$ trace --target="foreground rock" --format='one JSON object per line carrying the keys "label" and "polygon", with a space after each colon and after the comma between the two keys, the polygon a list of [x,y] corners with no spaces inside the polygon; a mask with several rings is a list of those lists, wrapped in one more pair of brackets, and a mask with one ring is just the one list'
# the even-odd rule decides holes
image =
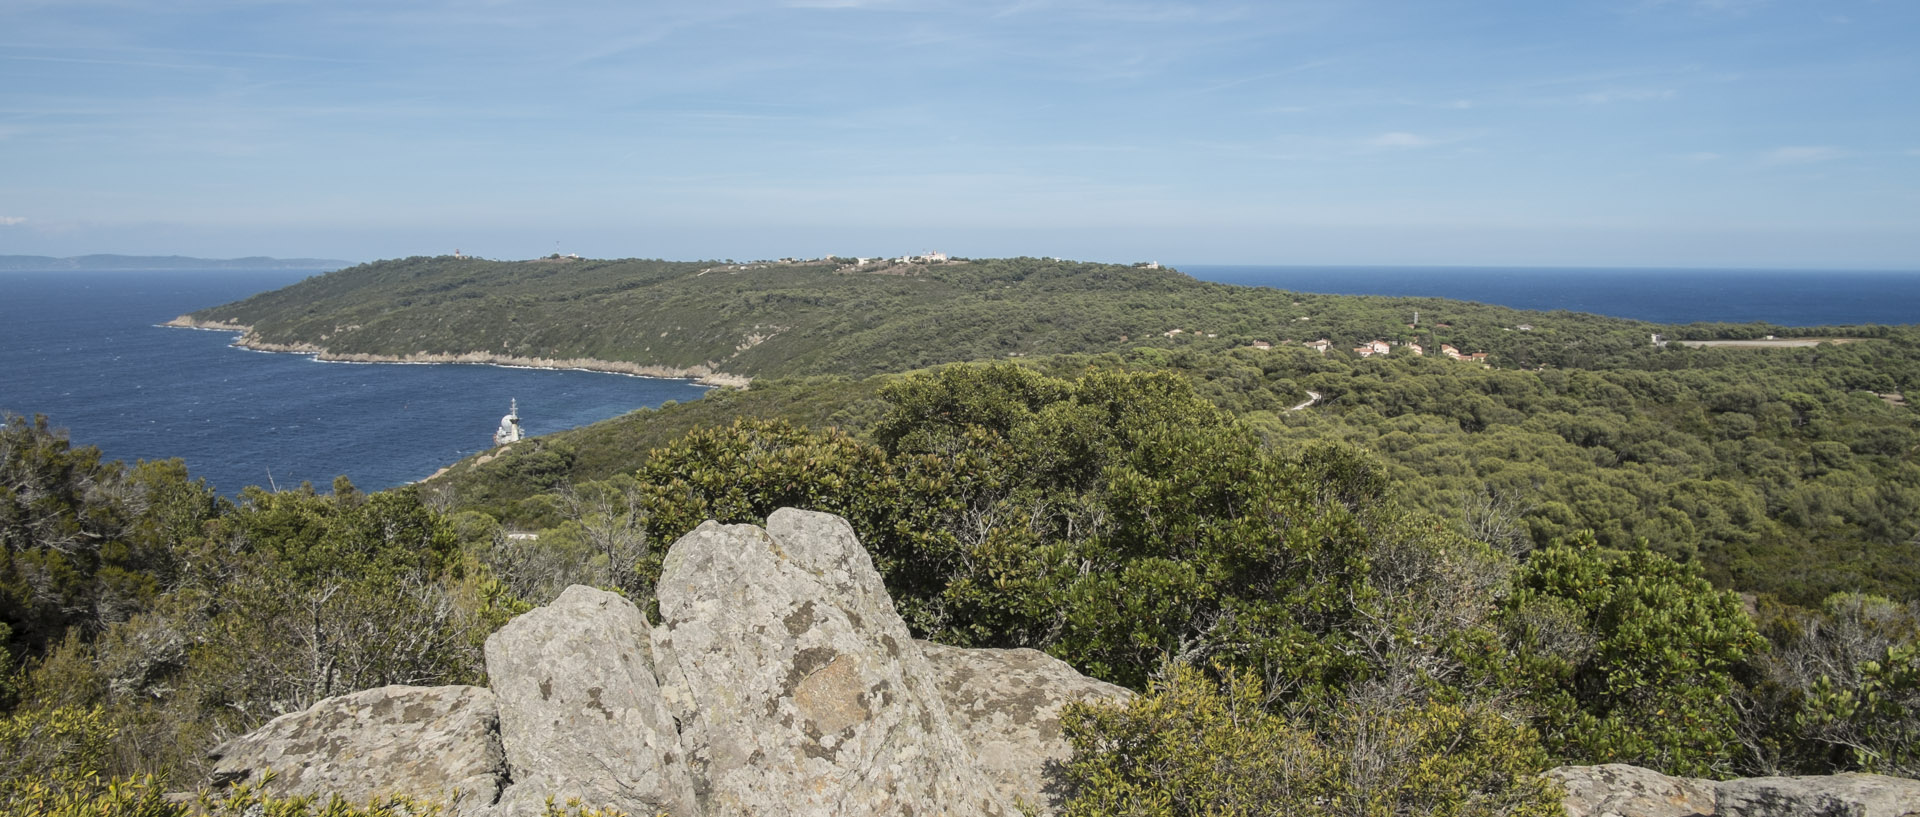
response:
{"label": "foreground rock", "polygon": [[784,508],[765,527],[706,523],[670,548],[657,589],[663,621],[651,628],[640,610],[619,596],[583,587],[570,588],[551,604],[517,618],[487,640],[486,660],[493,691],[469,687],[379,690],[329,700],[222,747],[222,782],[246,779],[273,767],[291,792],[440,797],[454,791],[460,817],[537,815],[548,798],[616,808],[634,815],[1016,815],[1022,806],[1047,815],[1059,793],[1052,771],[1068,754],[1058,715],[1072,701],[1123,700],[1128,691],[1086,678],[1037,651],[949,649],[912,640],[868,557],[844,519]]}
{"label": "foreground rock", "polygon": [[660,669],[693,754],[694,773],[705,785],[706,815],[985,814],[1016,813],[994,792],[939,696],[931,670],[896,613],[876,570],[844,519],[783,508],[769,517],[766,529],[705,523],[675,544],[667,558],[657,590],[663,620]]}
{"label": "foreground rock", "polygon": [[1745,778],[1719,782],[1667,776],[1650,770],[1622,764],[1581,767],[1561,767],[1548,772],[1548,776],[1560,782],[1568,792],[1565,802],[1569,817],[1920,817],[1920,781],[1872,774],[1846,774],[1826,776]]}
{"label": "foreground rock", "polygon": [[402,794],[451,802],[455,814],[473,814],[494,804],[509,776],[499,740],[495,698],[487,689],[470,686],[424,687],[390,686],[323,700],[305,711],[278,717],[257,731],[225,743],[213,751],[215,784],[258,782],[267,768],[276,772],[269,789],[283,795],[336,795],[362,802],[372,797]]}
{"label": "foreground rock", "polygon": [[641,611],[624,597],[576,585],[563,592],[552,604],[519,616],[488,638],[485,649],[488,674],[501,709],[500,736],[514,784],[503,804],[509,813],[538,813],[549,796],[562,803],[571,797],[638,815],[695,813],[693,783],[687,772],[677,726],[662,701],[653,671],[652,633]]}
{"label": "foreground rock", "polygon": [[1133,695],[1129,690],[1081,675],[1064,662],[1031,649],[992,650],[948,647],[927,642],[915,642],[933,668],[942,697],[980,761],[981,766],[1005,801],[1055,814],[1065,803],[1056,771],[1071,758],[1071,748],[1061,724],[1060,714],[1068,704],[1122,701]]}

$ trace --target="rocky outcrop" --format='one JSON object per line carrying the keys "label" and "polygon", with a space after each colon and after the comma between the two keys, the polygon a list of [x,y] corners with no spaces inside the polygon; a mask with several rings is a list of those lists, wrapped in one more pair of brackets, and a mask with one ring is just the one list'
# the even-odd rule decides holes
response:
{"label": "rocky outcrop", "polygon": [[708,815],[1015,814],[995,795],[938,696],[931,671],[890,602],[877,572],[844,519],[784,508],[769,517],[766,529],[705,523],[676,543],[666,559],[657,589],[662,617],[659,669],[677,713]]}
{"label": "rocky outcrop", "polygon": [[638,815],[694,813],[694,796],[677,726],[665,706],[655,679],[652,632],[640,610],[624,597],[576,585],[563,592],[551,605],[520,615],[487,639],[485,653],[489,679],[501,709],[500,736],[514,784],[503,804],[507,813],[538,813],[548,796],[562,802],[571,797]]}
{"label": "rocky outcrop", "polygon": [[772,514],[764,531],[745,526],[704,525],[683,539],[669,556],[659,587],[666,677],[689,692],[682,705],[689,721],[685,736],[708,749],[695,759],[710,787],[708,814],[801,814],[1014,813],[989,784],[938,694],[931,669],[896,612],[870,560],[843,519],[787,509]]}
{"label": "rocky outcrop", "polygon": [[1610,764],[1598,766],[1556,768],[1547,774],[1567,789],[1565,803],[1569,817],[1920,817],[1920,781],[1872,774],[1845,774],[1825,776],[1745,778],[1718,782],[1669,776],[1630,765]]}
{"label": "rocky outcrop", "polygon": [[324,700],[306,710],[278,717],[259,729],[213,750],[215,784],[258,782],[267,768],[275,771],[270,790],[285,795],[338,795],[358,802],[377,796],[402,794],[451,802],[455,814],[475,814],[493,805],[509,776],[499,737],[495,698],[487,689],[470,686],[423,687],[389,686]]}
{"label": "rocky outcrop", "polygon": [[1851,773],[1827,776],[1749,778],[1716,783],[1718,814],[1742,817],[1841,817],[1920,817],[1920,781],[1879,775]]}
{"label": "rocky outcrop", "polygon": [[1568,793],[1564,801],[1570,817],[1689,817],[1714,814],[1716,795],[1711,781],[1672,777],[1650,770],[1626,764],[1609,764],[1596,766],[1555,768],[1547,773],[1548,777],[1560,783]]}
{"label": "rocky outcrop", "polygon": [[844,519],[783,508],[765,526],[703,524],[669,549],[657,588],[662,620],[656,628],[625,598],[584,587],[571,587],[550,605],[516,618],[486,641],[486,661],[493,692],[468,686],[411,691],[430,700],[463,694],[487,715],[482,727],[461,732],[479,746],[442,749],[423,724],[440,710],[421,704],[412,715],[370,692],[330,700],[223,747],[226,780],[243,779],[271,767],[303,792],[400,793],[429,797],[458,791],[460,817],[537,815],[548,797],[645,815],[1016,815],[1022,807],[1049,814],[1058,792],[1049,771],[1068,755],[1058,713],[1071,701],[1123,700],[1128,691],[1085,678],[1057,660],[1029,650],[963,650],[912,640],[868,557]]}
{"label": "rocky outcrop", "polygon": [[1031,649],[994,650],[953,648],[922,641],[916,643],[933,669],[942,698],[1002,799],[1049,814],[1060,810],[1064,796],[1056,772],[1071,756],[1071,748],[1061,724],[1061,712],[1072,702],[1123,701],[1133,693],[1123,688],[1083,676],[1064,662]]}

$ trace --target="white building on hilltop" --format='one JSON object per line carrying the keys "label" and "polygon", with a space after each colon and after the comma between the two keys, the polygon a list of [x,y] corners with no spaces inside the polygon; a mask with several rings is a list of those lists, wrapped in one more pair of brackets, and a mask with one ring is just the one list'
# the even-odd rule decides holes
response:
{"label": "white building on hilltop", "polygon": [[521,440],[524,436],[521,424],[521,419],[517,412],[517,399],[510,400],[510,412],[501,418],[500,424],[494,436],[494,446],[506,445]]}

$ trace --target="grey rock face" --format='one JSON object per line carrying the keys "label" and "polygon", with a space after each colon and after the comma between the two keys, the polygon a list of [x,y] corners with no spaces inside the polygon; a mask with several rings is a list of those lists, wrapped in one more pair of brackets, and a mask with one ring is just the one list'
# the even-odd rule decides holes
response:
{"label": "grey rock face", "polygon": [[1825,776],[1745,778],[1719,782],[1666,776],[1652,770],[1621,764],[1586,767],[1563,767],[1548,771],[1548,776],[1561,782],[1569,792],[1565,802],[1570,817],[1920,817],[1920,781],[1871,774],[1845,774]]}
{"label": "grey rock face", "polygon": [[1071,747],[1061,726],[1060,714],[1070,702],[1122,703],[1134,695],[1130,690],[1083,676],[1064,662],[1032,649],[997,650],[953,648],[922,641],[916,643],[933,669],[940,694],[968,744],[1003,799],[1047,815],[1059,812],[1064,794],[1056,770],[1071,757]]}
{"label": "grey rock face", "polygon": [[219,784],[258,781],[268,768],[275,773],[272,790],[283,795],[336,794],[361,803],[374,796],[403,795],[452,801],[454,814],[474,814],[493,805],[508,775],[499,738],[495,699],[487,689],[469,686],[424,687],[390,686],[323,700],[306,710],[279,717],[257,730],[214,749],[214,781]]}
{"label": "grey rock face", "polygon": [[619,595],[575,585],[565,591],[551,604],[515,618],[486,641],[485,652],[490,683],[500,703],[500,733],[514,784],[501,800],[505,814],[538,813],[546,797],[578,797],[588,805],[613,807],[637,815],[695,813],[692,782],[687,773],[677,729],[662,700],[653,672],[652,634],[641,611]]}
{"label": "grey rock face", "polygon": [[681,720],[683,742],[694,749],[690,759],[705,815],[1010,814],[950,720],[930,668],[895,611],[868,556],[843,519],[785,508],[771,515],[766,529],[705,523],[670,549],[657,590],[663,621],[658,658],[665,693]]}
{"label": "grey rock face", "polygon": [[1730,780],[1717,784],[1719,814],[1741,817],[1915,817],[1920,814],[1920,781],[1879,775],[1850,773],[1829,776],[1773,777]]}
{"label": "grey rock face", "polygon": [[1547,776],[1561,783],[1568,792],[1564,801],[1570,817],[1692,817],[1715,814],[1716,799],[1713,782],[1688,778],[1675,778],[1650,770],[1626,764],[1609,764],[1600,766],[1560,767],[1547,772]]}

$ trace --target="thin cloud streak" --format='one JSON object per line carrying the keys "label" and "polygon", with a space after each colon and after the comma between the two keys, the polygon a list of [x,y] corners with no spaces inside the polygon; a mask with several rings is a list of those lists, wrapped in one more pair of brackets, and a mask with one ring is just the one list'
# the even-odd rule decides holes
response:
{"label": "thin cloud streak", "polygon": [[1831,161],[1848,156],[1847,152],[1839,148],[1828,146],[1787,146],[1774,149],[1765,153],[1762,158],[1763,163],[1769,165],[1792,165],[1811,164]]}

